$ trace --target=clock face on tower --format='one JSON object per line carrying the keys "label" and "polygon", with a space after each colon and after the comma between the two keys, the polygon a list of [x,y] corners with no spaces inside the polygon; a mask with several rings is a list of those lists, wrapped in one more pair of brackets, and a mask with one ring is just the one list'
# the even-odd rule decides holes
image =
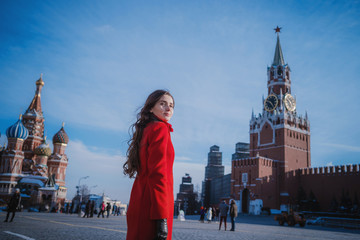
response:
{"label": "clock face on tower", "polygon": [[284,104],[287,110],[292,112],[293,111],[296,109],[296,102],[294,98],[293,99],[292,95],[288,94],[285,94],[284,99]]}
{"label": "clock face on tower", "polygon": [[270,95],[266,98],[266,99],[264,103],[264,107],[266,111],[272,111],[277,107],[278,103],[278,99],[276,95],[272,94]]}

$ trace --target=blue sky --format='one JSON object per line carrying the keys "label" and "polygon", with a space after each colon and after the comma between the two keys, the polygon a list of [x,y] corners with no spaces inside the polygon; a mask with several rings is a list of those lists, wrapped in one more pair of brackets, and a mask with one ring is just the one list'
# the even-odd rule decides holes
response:
{"label": "blue sky", "polygon": [[292,92],[297,98],[297,112],[304,115],[307,110],[311,125],[312,166],[360,164],[360,129],[357,122],[360,116],[358,93],[360,89],[360,1],[10,1],[0,1],[0,100],[1,105],[0,126],[0,144],[4,143],[6,129],[17,120],[19,114],[25,111],[34,95],[36,81],[42,72],[45,85],[42,92],[42,106],[44,111],[46,132],[49,140],[59,130],[63,121],[70,140],[66,153],[70,159],[66,178],[69,199],[73,196],[80,177],[90,175],[81,182],[91,186],[97,185],[91,192],[108,194],[112,198],[128,202],[132,181],[123,176],[122,167],[129,137],[128,128],[134,122],[137,109],[141,107],[149,93],[156,89],[169,89],[174,96],[176,105],[172,123],[174,128],[173,139],[176,155],[174,169],[175,193],[185,172],[190,173],[194,184],[201,186],[210,145],[217,144],[223,153],[223,162],[226,167],[226,172],[230,172],[231,157],[237,142],[249,142],[249,122],[253,108],[256,115],[262,111],[262,95],[266,95],[266,68],[272,61],[277,40],[273,29],[278,25],[283,28],[280,38],[285,60],[292,69]]}

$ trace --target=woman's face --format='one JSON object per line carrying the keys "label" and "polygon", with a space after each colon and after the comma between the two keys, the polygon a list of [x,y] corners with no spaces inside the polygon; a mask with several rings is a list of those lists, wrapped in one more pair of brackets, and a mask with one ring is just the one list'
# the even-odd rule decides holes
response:
{"label": "woman's face", "polygon": [[161,120],[166,121],[166,122],[170,120],[173,114],[174,106],[173,100],[172,97],[166,94],[165,94],[158,100],[154,106],[150,111],[152,113],[158,118]]}

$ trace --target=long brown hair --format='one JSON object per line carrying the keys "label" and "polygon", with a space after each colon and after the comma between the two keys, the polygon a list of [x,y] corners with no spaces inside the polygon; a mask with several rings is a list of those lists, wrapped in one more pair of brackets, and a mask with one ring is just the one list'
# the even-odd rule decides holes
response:
{"label": "long brown hair", "polygon": [[167,91],[163,90],[156,90],[149,95],[144,105],[140,111],[137,115],[137,121],[129,127],[129,131],[132,136],[128,143],[129,147],[127,151],[127,161],[123,164],[124,174],[129,176],[131,178],[135,177],[138,172],[140,168],[140,155],[139,157],[140,144],[142,137],[144,129],[149,122],[156,120],[156,118],[153,113],[150,112],[151,110],[160,99],[164,95],[168,95],[174,100],[173,96]]}

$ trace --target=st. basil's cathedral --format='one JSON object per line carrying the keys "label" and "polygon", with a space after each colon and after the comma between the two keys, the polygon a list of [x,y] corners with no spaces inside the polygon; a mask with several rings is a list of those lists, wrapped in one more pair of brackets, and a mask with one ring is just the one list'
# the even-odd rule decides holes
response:
{"label": "st. basil's cathedral", "polygon": [[64,123],[61,128],[53,137],[53,152],[50,148],[46,141],[46,137],[44,133],[44,118],[41,103],[41,93],[44,83],[42,76],[36,82],[36,88],[35,95],[25,113],[21,115],[16,123],[7,128],[6,133],[8,142],[6,146],[0,147],[0,199],[5,202],[10,198],[15,188],[19,188],[21,192],[23,207],[35,206],[42,207],[57,207],[64,204],[66,197],[67,190],[65,183],[66,170],[68,163],[68,159],[65,152],[69,139],[67,134],[64,129]]}

